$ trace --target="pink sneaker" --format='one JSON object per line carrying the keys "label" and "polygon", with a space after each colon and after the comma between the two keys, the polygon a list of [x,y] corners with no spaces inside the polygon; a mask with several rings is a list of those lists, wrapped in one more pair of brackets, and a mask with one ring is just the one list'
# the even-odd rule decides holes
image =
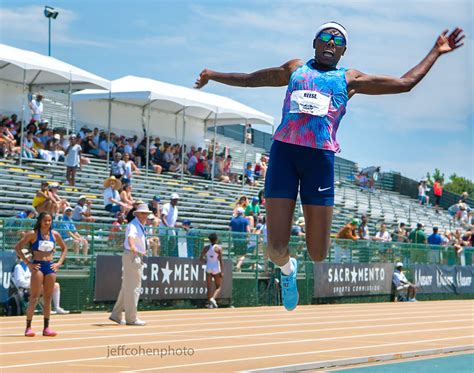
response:
{"label": "pink sneaker", "polygon": [[23,334],[27,337],[33,337],[35,336],[35,332],[33,331],[31,327],[29,329],[28,327],[25,331],[25,334]]}
{"label": "pink sneaker", "polygon": [[54,337],[58,334],[55,331],[48,327],[43,330],[43,336],[52,337]]}

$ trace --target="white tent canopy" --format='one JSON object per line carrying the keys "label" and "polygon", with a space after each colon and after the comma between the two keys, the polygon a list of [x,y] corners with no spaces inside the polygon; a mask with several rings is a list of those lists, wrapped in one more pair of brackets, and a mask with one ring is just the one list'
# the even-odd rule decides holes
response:
{"label": "white tent canopy", "polygon": [[[131,76],[127,76],[111,82],[111,99],[115,102],[142,107],[149,106],[162,112],[175,115],[185,109],[185,117],[197,119],[206,125],[213,125],[235,124],[244,122],[269,125],[273,126],[274,118],[229,98],[193,89],[145,78]],[[73,102],[88,101],[109,100],[109,92],[104,90],[84,90],[73,94]],[[113,128],[119,130],[118,123],[114,121]],[[76,111],[76,118],[79,119]]]}
{"label": "white tent canopy", "polygon": [[96,88],[110,89],[110,81],[52,57],[45,56],[37,53],[12,47],[4,44],[0,44],[0,81],[21,84],[26,84],[31,90],[36,89],[60,89],[67,88],[71,84],[73,89]]}

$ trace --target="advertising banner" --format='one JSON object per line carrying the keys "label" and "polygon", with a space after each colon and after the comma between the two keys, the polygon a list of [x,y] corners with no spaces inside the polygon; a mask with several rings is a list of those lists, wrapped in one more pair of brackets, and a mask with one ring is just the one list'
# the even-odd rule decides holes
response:
{"label": "advertising banner", "polygon": [[391,294],[391,286],[394,269],[394,264],[388,263],[314,263],[314,298],[332,297]]}
{"label": "advertising banner", "polygon": [[16,255],[14,252],[4,251],[0,251],[0,279],[1,283],[0,290],[0,302],[4,302],[8,301],[12,272],[16,263]]}
{"label": "advertising banner", "polygon": [[[171,257],[148,257],[144,259],[145,264],[142,279],[142,286],[140,299],[155,300],[186,299],[207,299],[205,264],[200,263],[198,259]],[[107,301],[116,300],[120,290],[122,273],[122,256],[115,256],[97,255],[94,301]],[[224,275],[222,286],[221,298],[230,299],[232,294],[232,261],[224,258]]]}
{"label": "advertising banner", "polygon": [[425,264],[416,264],[411,267],[414,275],[413,279],[417,288],[417,293],[453,293],[457,294],[464,293],[474,293],[474,284],[473,280],[474,274],[474,266],[456,266]]}

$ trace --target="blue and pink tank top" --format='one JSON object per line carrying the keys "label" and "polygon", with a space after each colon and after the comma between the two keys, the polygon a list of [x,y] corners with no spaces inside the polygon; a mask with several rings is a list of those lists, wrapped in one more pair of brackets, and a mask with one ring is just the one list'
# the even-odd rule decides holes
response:
{"label": "blue and pink tank top", "polygon": [[336,135],[339,124],[346,111],[348,98],[345,74],[346,69],[342,68],[328,71],[318,70],[313,66],[314,60],[312,59],[302,66],[298,67],[291,75],[286,94],[282,111],[282,120],[272,139],[288,143],[336,152],[341,151],[336,139]]}

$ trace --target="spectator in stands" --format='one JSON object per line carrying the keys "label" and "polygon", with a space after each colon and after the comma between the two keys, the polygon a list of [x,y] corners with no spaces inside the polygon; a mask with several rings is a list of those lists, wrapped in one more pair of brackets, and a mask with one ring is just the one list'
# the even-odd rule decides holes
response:
{"label": "spectator in stands", "polygon": [[[438,227],[433,227],[433,232],[429,237],[428,235],[427,241],[429,245],[435,245],[437,246],[442,245],[443,241],[442,235],[438,234]],[[438,263],[440,259],[440,251],[433,247],[430,251],[430,263]]]}
{"label": "spectator in stands", "polygon": [[403,263],[399,262],[396,264],[396,268],[393,275],[392,281],[395,287],[398,292],[402,292],[407,291],[408,301],[412,302],[416,302],[416,286],[410,282],[408,280],[403,272]]}
{"label": "spectator in stands", "polygon": [[445,235],[447,239],[447,246],[453,247],[455,251],[457,259],[458,258],[460,258],[463,251],[460,240],[457,239],[455,234],[453,232],[447,231],[446,230]]}
{"label": "spectator in stands", "polygon": [[196,256],[194,252],[195,246],[199,237],[199,235],[192,227],[192,222],[187,219],[182,222],[181,228],[184,230],[186,238],[187,257],[192,258]]}
{"label": "spectator in stands", "polygon": [[135,199],[132,205],[132,209],[131,209],[127,212],[126,217],[127,222],[130,222],[135,218],[134,213],[138,207],[139,205],[144,203],[142,200],[138,199],[136,201]]}
{"label": "spectator in stands", "polygon": [[401,222],[396,230],[395,229],[394,236],[395,236],[394,239],[398,242],[408,242],[408,234],[405,227],[406,226],[405,223]]}
{"label": "spectator in stands", "polygon": [[232,173],[232,156],[230,155],[228,155],[224,162],[224,175],[228,176],[230,181],[234,183],[237,183],[238,181],[238,174],[236,173]]}
{"label": "spectator in stands", "polygon": [[389,242],[392,240],[391,236],[387,230],[387,228],[386,223],[381,223],[380,228],[380,229],[373,238],[374,241]]}
{"label": "spectator in stands", "polygon": [[75,184],[75,179],[77,170],[81,165],[81,156],[82,148],[79,142],[77,137],[72,137],[70,140],[70,144],[65,153],[66,175],[66,179],[69,185],[74,186]]}
{"label": "spectator in stands", "polygon": [[53,216],[58,211],[59,207],[53,199],[51,198],[49,190],[49,184],[47,181],[43,181],[41,184],[40,190],[37,192],[33,200],[32,204],[38,213],[46,212]]}
{"label": "spectator in stands", "polygon": [[440,234],[438,232],[438,227],[433,227],[433,232],[427,239],[428,244],[433,245],[441,245],[442,243],[442,238]]}
{"label": "spectator in stands", "polygon": [[60,187],[59,183],[50,183],[48,187],[49,189],[49,195],[51,199],[57,206],[57,207],[56,213],[64,213],[65,209],[70,206],[69,202],[66,199],[62,198],[58,195],[58,191]]}
{"label": "spectator in stands", "polygon": [[259,202],[260,206],[263,207],[265,206],[265,197],[264,188],[260,190],[258,194]]}
{"label": "spectator in stands", "polygon": [[[181,166],[177,160],[176,153],[176,146],[174,145],[168,144],[163,154],[163,158],[164,162],[167,164],[167,170],[171,172],[178,172],[181,170],[180,167]],[[166,142],[165,145],[166,147]]]}
{"label": "spectator in stands", "polygon": [[194,175],[202,177],[208,179],[210,178],[210,172],[208,163],[207,159],[203,156],[201,156],[198,161],[198,162],[195,167],[195,171]]}
{"label": "spectator in stands", "polygon": [[462,246],[473,247],[473,241],[474,237],[472,233],[472,229],[470,228],[468,228],[462,237]]}
{"label": "spectator in stands", "polygon": [[254,222],[253,226],[256,226],[257,222],[261,216],[260,210],[259,199],[257,196],[253,196],[251,204],[248,204],[245,210],[245,215],[246,217],[251,216],[253,217]]}
{"label": "spectator in stands", "polygon": [[125,173],[125,163],[122,159],[122,155],[120,152],[116,152],[114,156],[114,158],[111,164],[111,176],[114,176],[116,179],[121,180]]}
{"label": "spectator in stands", "polygon": [[[214,175],[214,180],[225,183],[229,183],[231,181],[230,180],[229,176],[225,175],[224,172],[224,162],[223,158],[219,155],[216,154],[215,158]],[[211,158],[210,165],[210,170],[212,170],[212,160]]]}
{"label": "spectator in stands", "polygon": [[126,214],[128,212],[127,205],[121,202],[120,197],[118,190],[120,190],[122,185],[121,181],[112,176],[104,181],[104,189],[105,187],[103,198],[104,196],[104,206],[105,210],[113,214],[115,214],[120,211]]}
{"label": "spectator in stands", "polygon": [[130,184],[132,183],[132,178],[134,174],[138,174],[141,172],[140,171],[133,161],[130,158],[130,154],[126,153],[125,153],[123,157],[123,160],[125,164],[125,171],[122,182]]}
{"label": "spectator in stands", "polygon": [[256,184],[254,174],[252,168],[252,164],[253,163],[249,162],[246,164],[246,168],[244,173],[245,183],[251,186],[255,186]]}
{"label": "spectator in stands", "polygon": [[[207,294],[209,304],[209,308],[219,308],[215,298],[219,297],[221,290],[221,282],[224,276],[224,268],[222,247],[218,245],[218,237],[216,233],[211,233],[209,236],[210,245],[204,247],[200,255],[200,260],[202,263],[206,262],[206,272]],[[213,278],[215,283],[215,290],[212,285]]]}
{"label": "spectator in stands", "polygon": [[237,216],[237,210],[238,208],[242,208],[245,211],[249,203],[247,197],[244,195],[242,195],[236,203],[234,207],[233,214],[233,216]]}
{"label": "spectator in stands", "polygon": [[30,131],[25,134],[25,136],[23,142],[23,151],[22,156],[25,158],[34,159],[32,158],[37,158],[38,154],[37,150],[34,147],[34,133]]}
{"label": "spectator in stands", "polygon": [[[102,151],[99,147],[99,146],[94,143],[94,138],[92,133],[90,133],[84,138],[83,143],[84,153],[92,155],[96,156],[94,157],[105,158],[106,156],[106,152]],[[99,139],[105,138],[105,134],[101,134]],[[71,135],[70,138],[70,142],[75,136],[75,135]]]}
{"label": "spectator in stands", "polygon": [[43,108],[43,102],[42,104],[43,97],[42,93],[37,93],[35,98],[32,98],[30,102],[29,103],[30,111],[31,109],[32,119],[33,119],[38,122],[42,120]]}
{"label": "spectator in stands", "polygon": [[305,221],[304,217],[299,217],[296,221],[294,225],[292,227],[290,233],[291,236],[305,236]]}
{"label": "spectator in stands", "polygon": [[[12,281],[13,283],[19,290],[24,297],[25,300],[28,300],[30,294],[31,282],[31,272],[27,265],[22,261],[20,260],[18,264],[16,264],[13,270]],[[60,305],[60,286],[58,282],[55,282],[52,295],[53,305],[53,309],[50,314],[69,314],[69,311],[64,310]],[[40,294],[43,292],[41,290]]]}
{"label": "spectator in stands", "polygon": [[369,240],[371,239],[369,230],[368,225],[368,219],[366,215],[362,215],[361,218],[361,222],[358,229],[358,236],[359,236],[361,240]]}
{"label": "spectator in stands", "polygon": [[417,225],[416,229],[412,230],[409,235],[409,239],[411,243],[420,244],[426,244],[427,242],[427,238],[425,233],[423,229],[423,224],[421,223],[417,223]]}
{"label": "spectator in stands", "polygon": [[189,158],[187,165],[187,170],[189,174],[194,175],[195,173],[195,168],[201,156],[201,152],[199,151],[194,151]]}
{"label": "spectator in stands", "polygon": [[108,152],[109,156],[113,158],[115,152],[115,148],[114,141],[115,134],[111,133],[110,134],[110,142],[108,137],[105,133],[104,135],[101,139],[99,143],[99,148],[101,157],[106,158]]}
{"label": "spectator in stands", "polygon": [[437,178],[433,186],[433,191],[435,198],[435,211],[438,215],[439,213],[439,206],[442,195],[443,189],[442,190],[441,180],[438,178]]}
{"label": "spectator in stands", "polygon": [[68,245],[68,249],[72,248],[76,255],[81,251],[84,256],[87,256],[89,247],[87,239],[81,236],[78,232],[72,219],[73,208],[67,207],[63,216],[62,221],[55,223],[54,226],[59,232],[64,242]]}
{"label": "spectator in stands", "polygon": [[110,228],[110,232],[108,237],[109,241],[111,241],[115,244],[121,244],[123,241],[123,236],[119,233],[124,231],[127,224],[127,219],[126,221],[125,216],[122,212],[118,212],[116,218],[116,220],[112,223],[112,227]]}
{"label": "spectator in stands", "polygon": [[418,185],[418,198],[420,205],[429,205],[429,196],[426,195],[426,192],[429,191],[428,186],[427,188],[426,180],[421,180]]}
{"label": "spectator in stands", "polygon": [[132,185],[127,183],[123,183],[122,189],[120,193],[120,199],[127,207],[129,211],[133,208],[134,200],[133,196],[132,195]]}
{"label": "spectator in stands", "polygon": [[342,239],[359,240],[359,238],[356,233],[356,231],[359,225],[359,219],[353,218],[350,222],[340,229],[336,236],[337,239]]}
{"label": "spectator in stands", "polygon": [[161,208],[160,203],[161,199],[159,195],[155,195],[151,201],[148,205],[149,209],[150,209],[157,220],[158,224],[160,222],[161,216]]}
{"label": "spectator in stands", "polygon": [[[243,261],[247,252],[247,237],[246,233],[250,233],[250,228],[249,221],[244,216],[245,211],[242,207],[238,207],[236,213],[237,211],[237,216],[232,218],[229,224],[229,230],[233,233],[232,237],[234,248],[235,255],[239,257],[237,263],[242,264]],[[241,270],[238,266],[237,270]]]}
{"label": "spectator in stands", "polygon": [[[179,197],[178,193],[172,193],[170,198],[170,202],[163,205],[161,214],[161,218],[160,227],[163,228],[174,228],[178,219],[178,208],[177,208]],[[168,230],[168,235],[176,235],[176,232],[173,230]]]}
{"label": "spectator in stands", "polygon": [[378,179],[378,178],[381,168],[380,166],[371,166],[365,168],[361,170],[361,174],[365,175],[367,179],[367,187],[368,185],[370,191],[374,191],[374,187],[375,183]]}
{"label": "spectator in stands", "polygon": [[90,199],[88,199],[86,195],[81,195],[78,200],[78,202],[73,211],[72,218],[73,221],[80,222],[95,222],[96,220],[97,219],[92,216],[91,209],[92,203]]}
{"label": "spectator in stands", "polygon": [[19,154],[20,148],[16,146],[16,141],[10,131],[6,125],[6,121],[2,120],[0,123],[0,147],[3,147],[3,152],[5,157],[14,156],[15,154]]}
{"label": "spectator in stands", "polygon": [[159,256],[161,251],[161,246],[160,239],[157,234],[158,234],[157,228],[158,224],[158,220],[152,212],[147,217],[146,224],[147,246],[151,251],[151,256]]}

